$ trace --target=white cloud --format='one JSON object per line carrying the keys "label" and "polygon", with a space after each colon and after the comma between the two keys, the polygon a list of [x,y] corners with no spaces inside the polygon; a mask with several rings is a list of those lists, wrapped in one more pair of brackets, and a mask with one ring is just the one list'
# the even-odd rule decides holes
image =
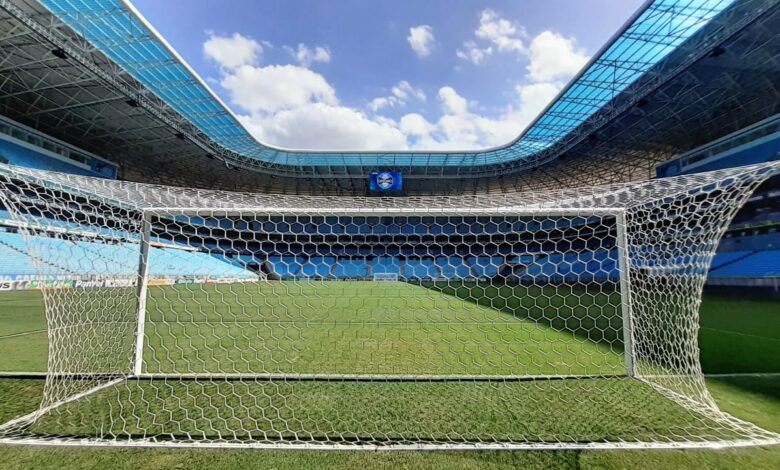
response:
{"label": "white cloud", "polygon": [[475,37],[489,41],[497,47],[499,51],[504,51],[517,52],[521,53],[525,50],[524,41],[527,35],[523,27],[502,18],[494,11],[490,9],[485,9],[480,16],[480,25],[475,32]]}
{"label": "white cloud", "polygon": [[416,137],[425,136],[434,131],[435,127],[431,124],[421,115],[417,113],[411,113],[403,116],[399,122],[399,126],[402,133],[407,136]]}
{"label": "white cloud", "polygon": [[489,46],[481,49],[474,41],[464,41],[462,48],[456,49],[456,54],[458,58],[469,61],[477,66],[493,53],[493,48]]}
{"label": "white cloud", "polygon": [[428,25],[419,25],[421,26],[411,27],[407,39],[411,47],[418,57],[423,58],[428,56],[431,54],[434,44],[434,36],[432,27]]}
{"label": "white cloud", "polygon": [[[516,87],[513,103],[503,110],[497,118],[487,118],[471,110],[473,104],[451,87],[441,87],[437,94],[440,111],[439,117],[432,123],[419,113],[407,113],[398,122],[380,115],[367,115],[360,110],[340,105],[334,89],[322,76],[302,67],[289,65],[260,67],[244,66],[225,72],[222,83],[231,93],[232,102],[247,112],[239,117],[246,127],[261,141],[287,148],[363,150],[398,150],[411,149],[432,150],[479,149],[507,143],[536,116],[560,89],[560,85],[553,83],[538,83]],[[421,100],[425,93],[405,82],[399,82],[385,99],[397,103],[401,100]]]}
{"label": "white cloud", "polygon": [[466,99],[461,96],[451,87],[446,86],[441,88],[440,89],[438,95],[440,101],[442,105],[443,111],[447,114],[462,115],[468,112],[468,103]]}
{"label": "white cloud", "polygon": [[220,36],[211,34],[208,39],[203,45],[203,52],[206,57],[218,63],[222,68],[233,69],[245,65],[254,65],[258,63],[263,50],[262,44],[253,39],[235,32],[232,36]]}
{"label": "white cloud", "polygon": [[474,32],[475,40],[465,40],[460,49],[456,49],[456,56],[461,59],[466,60],[477,66],[496,51],[514,53],[522,55],[527,53],[525,42],[527,34],[523,27],[504,18],[491,9],[484,9],[480,15],[480,24]]}
{"label": "white cloud", "polygon": [[[222,66],[220,84],[230,95],[231,101],[244,113],[238,117],[254,136],[265,142],[284,147],[316,149],[406,149],[406,138],[394,121],[380,116],[370,118],[358,110],[340,105],[335,90],[322,75],[299,65],[271,65],[263,67],[249,64],[237,65],[240,61],[235,61],[231,67]],[[391,96],[397,99],[419,99],[425,95],[406,82],[401,82],[391,90]]]}
{"label": "white cloud", "polygon": [[[408,113],[396,121],[379,114],[382,110],[426,101],[425,92],[406,81],[400,81],[390,89],[386,96],[380,96],[367,104],[365,111],[341,104],[335,89],[324,76],[300,65],[258,65],[264,46],[261,42],[235,34],[231,36],[210,36],[204,45],[205,54],[220,65],[220,84],[229,94],[231,102],[241,111],[240,120],[257,138],[270,144],[292,148],[360,150],[411,150],[480,149],[507,143],[541,111],[561,88],[559,78],[572,71],[572,57],[581,60],[582,53],[576,50],[574,41],[551,33],[530,44],[528,74],[531,79],[550,77],[549,80],[517,86],[510,104],[491,119],[476,112],[477,106],[450,86],[440,87],[436,96],[439,108],[439,114],[431,120],[418,113]],[[325,55],[300,44],[293,57],[303,64],[325,59]],[[537,55],[545,50],[554,51],[568,60],[557,61],[541,60]],[[500,23],[492,31],[507,32],[511,29]],[[490,44],[491,54],[500,47],[495,43]]]}
{"label": "white cloud", "polygon": [[422,89],[412,87],[409,82],[404,80],[400,82],[392,88],[392,94],[396,97],[402,100],[407,100],[411,97],[423,102],[426,100],[426,96]]}
{"label": "white cloud", "polygon": [[529,36],[522,26],[503,18],[493,10],[487,9],[481,12],[479,26],[474,32],[475,40],[467,40],[456,52],[457,57],[478,65],[495,52],[509,52],[527,58],[526,79],[532,84],[544,84],[548,87],[553,85],[558,86],[577,73],[587,62],[589,58],[586,52],[576,46],[576,40],[548,30],[542,32],[531,39],[527,47],[525,43]]}
{"label": "white cloud", "polygon": [[242,116],[241,120],[256,137],[262,140],[282,147],[325,150],[344,149],[382,150],[387,149],[406,149],[406,138],[392,121],[384,119],[371,119],[357,110],[341,106],[334,106],[323,103],[310,103],[293,109],[284,110],[274,114]]}
{"label": "white cloud", "polygon": [[232,102],[247,111],[272,113],[282,110],[294,108],[317,102],[333,105],[338,104],[335,90],[321,75],[303,67],[292,65],[274,65],[263,67],[245,65],[229,71],[222,79],[221,84],[230,94]]}
{"label": "white cloud", "polygon": [[300,43],[296,50],[286,45],[284,48],[291,56],[295,58],[297,62],[305,67],[309,67],[314,62],[328,63],[331,59],[331,53],[329,48],[321,46],[317,46],[312,49],[304,44]]}
{"label": "white cloud", "polygon": [[413,87],[408,81],[403,80],[393,87],[389,95],[375,98],[369,102],[368,107],[371,111],[376,112],[384,108],[389,107],[403,106],[411,99],[415,99],[422,102],[426,102],[426,96],[422,89]]}
{"label": "white cloud", "polygon": [[562,87],[558,84],[547,82],[524,85],[517,85],[515,89],[518,95],[523,114],[523,121],[529,122],[534,118],[555,98]]}
{"label": "white cloud", "polygon": [[567,79],[577,73],[588,62],[588,55],[582,50],[577,48],[575,40],[550,31],[545,31],[534,37],[529,48],[529,62],[527,70],[529,76],[533,81],[542,82],[563,79]]}
{"label": "white cloud", "polygon": [[498,117],[493,119],[482,116],[471,111],[467,100],[450,87],[442,87],[438,94],[442,114],[436,122],[429,122],[421,115],[414,113],[403,116],[399,123],[399,127],[406,137],[410,148],[437,150],[481,149],[505,144],[517,136],[544,108],[560,89],[559,84],[549,83],[538,83],[527,85],[518,85],[515,90],[516,98]]}
{"label": "white cloud", "polygon": [[385,97],[379,97],[375,98],[369,102],[367,106],[371,111],[376,112],[384,108],[389,107],[394,107],[398,102],[396,98],[392,96],[387,96]]}

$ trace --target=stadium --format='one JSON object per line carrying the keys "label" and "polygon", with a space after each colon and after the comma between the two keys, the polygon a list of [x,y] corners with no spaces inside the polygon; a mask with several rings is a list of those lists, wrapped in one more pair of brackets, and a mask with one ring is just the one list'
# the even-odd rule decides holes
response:
{"label": "stadium", "polygon": [[[623,466],[654,459],[658,468],[696,464],[771,468],[780,458],[780,143],[780,5],[777,0],[647,0],[613,35],[517,138],[502,146],[478,151],[335,151],[286,149],[262,142],[127,0],[0,0],[0,451],[1,458],[20,467],[63,461],[75,465],[172,457],[237,463],[262,448],[274,466],[318,466],[355,453],[307,453],[300,450],[446,450],[441,453],[386,453],[331,465],[465,465],[460,459],[485,459],[469,465]],[[193,454],[219,448],[234,454]]]}

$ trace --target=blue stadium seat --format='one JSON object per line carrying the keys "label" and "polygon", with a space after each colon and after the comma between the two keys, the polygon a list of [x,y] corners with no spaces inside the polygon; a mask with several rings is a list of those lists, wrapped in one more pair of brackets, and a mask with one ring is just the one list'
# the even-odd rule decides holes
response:
{"label": "blue stadium seat", "polygon": [[439,273],[432,259],[407,259],[404,264],[404,277],[412,279],[422,279],[438,277]]}
{"label": "blue stadium seat", "polygon": [[438,268],[439,276],[450,279],[459,279],[468,277],[471,275],[471,271],[463,258],[451,256],[452,257],[438,257],[435,261],[435,266]]}
{"label": "blue stadium seat", "polygon": [[372,274],[400,274],[400,261],[398,258],[387,256],[381,256],[373,259],[371,266],[371,270]]}
{"label": "blue stadium seat", "polygon": [[711,264],[711,270],[717,269],[727,264],[731,263],[740,258],[746,257],[746,256],[751,254],[752,252],[748,250],[741,250],[743,251],[722,252],[716,253]]}
{"label": "blue stadium seat", "polygon": [[[26,255],[10,247],[3,243],[0,243],[0,276],[19,276],[36,275],[37,271],[30,258]],[[6,237],[0,235],[0,242],[4,242]]]}
{"label": "blue stadium seat", "polygon": [[476,277],[492,278],[498,275],[499,269],[503,263],[503,258],[501,257],[477,256],[479,257],[470,257],[466,259],[467,263],[471,268],[472,275]]}
{"label": "blue stadium seat", "polygon": [[[135,244],[92,241],[76,241],[39,236],[31,240],[30,247],[20,234],[4,232],[0,232],[0,246],[3,250],[3,261],[0,265],[0,275],[8,275],[39,274],[33,259],[38,260],[38,266],[44,266],[43,273],[48,274],[97,275],[110,276],[134,276],[138,273],[139,245]],[[154,276],[188,277],[192,276],[254,278],[255,274],[240,267],[224,261],[207,253],[187,251],[177,249],[152,247],[149,253],[149,275]],[[22,258],[28,267],[22,270],[19,262]]]}
{"label": "blue stadium seat", "polygon": [[337,260],[335,265],[333,266],[332,275],[337,278],[364,278],[368,276],[368,269],[369,267],[367,261],[362,259],[355,259],[351,260],[347,259]]}
{"label": "blue stadium seat", "polygon": [[717,278],[740,277],[771,277],[780,276],[780,250],[773,250],[771,251],[760,251],[721,267],[713,269],[708,276]]}
{"label": "blue stadium seat", "polygon": [[535,279],[538,278],[547,278],[560,275],[559,269],[565,256],[561,253],[552,253],[552,254],[538,258],[535,262],[526,268],[524,275]]}
{"label": "blue stadium seat", "polygon": [[331,257],[323,257],[319,256],[309,258],[307,262],[302,265],[301,273],[303,277],[310,278],[326,278],[331,277],[331,270],[335,262],[335,258]]}

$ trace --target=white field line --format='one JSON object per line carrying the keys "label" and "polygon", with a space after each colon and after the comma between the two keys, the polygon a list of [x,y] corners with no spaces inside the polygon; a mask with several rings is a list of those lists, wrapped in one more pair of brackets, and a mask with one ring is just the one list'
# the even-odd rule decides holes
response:
{"label": "white field line", "polygon": [[733,373],[711,374],[705,374],[705,378],[727,378],[752,377],[762,377],[769,378],[780,377],[780,372],[771,372],[769,373]]}
{"label": "white field line", "polygon": [[[780,377],[780,372],[768,372],[766,373],[728,373],[704,374],[705,378],[737,378],[744,377],[771,378]],[[43,378],[47,377],[47,372],[43,371],[36,372],[34,371],[0,371],[0,379],[7,377],[16,377]],[[178,378],[193,378],[192,374],[183,374],[166,376],[164,375],[155,376],[155,374],[145,374],[141,378],[159,378],[163,379]],[[225,380],[224,374],[216,378],[218,380]],[[258,377],[249,375],[247,379],[254,379]],[[500,378],[506,378],[505,376]]]}
{"label": "white field line", "polygon": [[240,448],[287,450],[351,451],[402,451],[417,450],[440,451],[519,450],[627,450],[660,449],[666,450],[681,449],[708,449],[719,450],[742,447],[767,446],[780,444],[780,438],[769,437],[715,441],[648,442],[644,441],[630,442],[602,442],[580,443],[573,442],[519,443],[493,443],[489,442],[467,443],[449,443],[391,444],[379,445],[367,443],[352,444],[330,443],[301,443],[227,442],[157,441],[150,439],[141,439],[122,441],[110,439],[90,438],[37,438],[9,437],[0,439],[0,444],[33,445],[37,446],[148,447],[179,448],[217,448],[221,449]]}
{"label": "white field line", "polygon": [[741,336],[771,341],[780,342],[780,338],[775,338],[759,335],[752,334],[720,329],[716,328],[706,327],[700,327],[700,329],[705,330],[713,331],[721,333]]}
{"label": "white field line", "polygon": [[10,338],[29,335],[34,334],[45,332],[48,331],[45,329],[39,329],[41,330],[36,330],[18,333],[0,336],[0,340],[8,338]]}
{"label": "white field line", "polygon": [[126,377],[120,377],[91,388],[67,398],[56,402],[52,404],[41,408],[28,414],[11,420],[4,423],[0,424],[0,433],[17,425],[22,425],[28,422],[32,422],[40,416],[58,407],[78,400],[89,395],[110,387],[126,380]]}

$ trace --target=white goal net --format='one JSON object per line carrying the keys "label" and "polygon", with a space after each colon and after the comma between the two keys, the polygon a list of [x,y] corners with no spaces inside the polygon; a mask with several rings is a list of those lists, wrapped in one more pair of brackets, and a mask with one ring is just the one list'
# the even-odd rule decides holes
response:
{"label": "white goal net", "polygon": [[0,166],[0,203],[15,222],[0,233],[3,247],[27,255],[36,268],[35,281],[44,294],[49,344],[47,381],[39,410],[0,425],[0,442],[109,445],[329,448],[618,448],[753,445],[780,442],[780,436],[721,412],[707,390],[701,370],[697,340],[700,297],[714,250],[733,215],[760,183],[780,170],[776,163],[660,180],[554,192],[430,198],[336,198],[232,193],[136,184]]}

